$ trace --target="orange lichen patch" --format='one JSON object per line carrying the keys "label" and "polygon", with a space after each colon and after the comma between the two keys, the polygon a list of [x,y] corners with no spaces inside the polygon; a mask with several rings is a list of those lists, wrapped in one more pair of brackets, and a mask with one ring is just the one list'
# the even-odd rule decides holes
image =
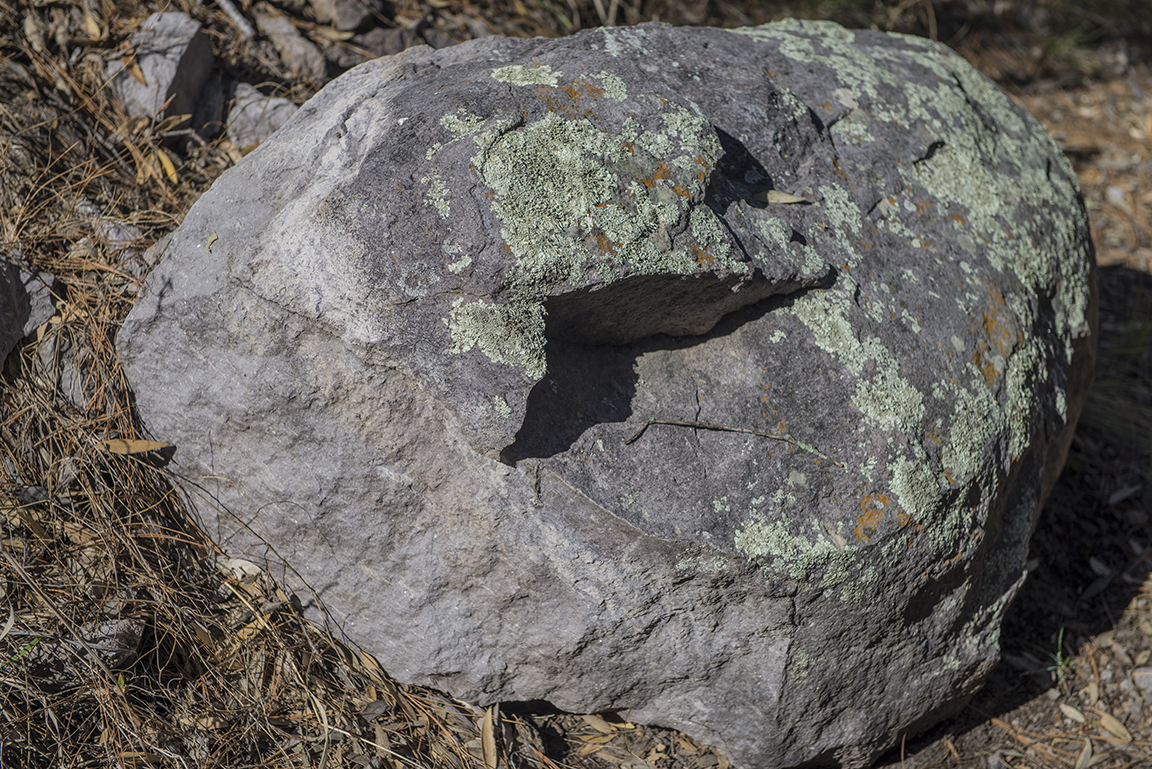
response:
{"label": "orange lichen patch", "polygon": [[946,479],[951,486],[956,486],[957,482],[952,475],[950,469],[946,468],[943,471]]}
{"label": "orange lichen patch", "polygon": [[486,200],[491,201],[495,196],[495,190],[487,189],[482,192],[482,197]]}
{"label": "orange lichen patch", "polygon": [[571,99],[576,100],[586,97],[592,97],[596,98],[603,97],[603,89],[594,83],[580,80],[575,80],[571,85],[560,87],[560,90],[567,94]]}
{"label": "orange lichen patch", "polygon": [[1008,323],[1005,319],[1012,319],[1013,315],[1001,293],[993,286],[989,286],[990,301],[988,308],[982,312],[980,322],[977,328],[979,335],[972,357],[973,362],[981,372],[987,384],[992,387],[1001,376],[1001,372],[995,364],[995,358],[1006,359],[1022,340],[1022,335],[1015,325]]}
{"label": "orange lichen patch", "polygon": [[834,159],[833,164],[836,174],[842,177],[843,179],[848,180],[848,176],[842,168],[839,163],[838,159]]}
{"label": "orange lichen patch", "polygon": [[579,89],[572,87],[551,88],[543,87],[536,90],[538,96],[552,112],[575,118],[586,118],[596,116],[592,108],[585,108],[581,103],[582,94]]}
{"label": "orange lichen patch", "polygon": [[702,248],[697,244],[693,243],[689,246],[693,249],[697,263],[701,266],[705,264],[712,265],[715,263],[715,257],[707,250]]}
{"label": "orange lichen patch", "polygon": [[988,386],[994,385],[999,376],[999,372],[993,363],[985,359],[985,358],[980,350],[975,350],[972,356],[972,361],[981,372]]}
{"label": "orange lichen patch", "polygon": [[634,154],[634,147],[633,142],[629,141],[625,141],[621,146],[625,149],[631,154]]}
{"label": "orange lichen patch", "polygon": [[918,523],[916,523],[911,515],[904,511],[901,510],[896,512],[897,524],[899,528],[904,528],[910,526],[917,532],[922,531],[922,526]]}
{"label": "orange lichen patch", "polygon": [[673,191],[677,194],[683,197],[688,198],[692,196],[690,191],[678,185],[673,185]]}
{"label": "orange lichen patch", "polygon": [[666,162],[661,161],[656,170],[651,177],[643,178],[639,180],[646,188],[651,189],[656,186],[658,180],[671,178],[671,171]]}
{"label": "orange lichen patch", "polygon": [[966,226],[968,223],[967,219],[961,214],[956,213],[952,215],[952,219],[957,222],[964,226]]}
{"label": "orange lichen patch", "polygon": [[601,253],[616,255],[616,250],[622,243],[611,241],[602,234],[595,234],[595,238],[597,243],[597,247]]}
{"label": "orange lichen patch", "polygon": [[861,500],[861,511],[857,519],[857,524],[852,531],[856,535],[857,541],[869,541],[882,522],[884,510],[890,505],[889,497],[884,494],[875,493],[865,495]]}
{"label": "orange lichen patch", "polygon": [[932,205],[931,201],[919,201],[915,203],[915,212],[918,214],[922,214],[928,210]]}

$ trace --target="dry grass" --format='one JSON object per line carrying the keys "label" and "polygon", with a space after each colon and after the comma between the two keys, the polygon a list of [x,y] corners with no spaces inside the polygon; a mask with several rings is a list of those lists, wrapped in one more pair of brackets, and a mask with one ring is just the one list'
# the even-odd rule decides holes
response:
{"label": "dry grass", "polygon": [[[124,0],[65,0],[53,3],[0,1],[0,255],[54,276],[55,315],[9,357],[0,380],[0,710],[0,767],[381,767],[603,766],[726,769],[724,755],[673,732],[634,727],[607,716],[521,715],[469,706],[430,690],[398,684],[370,657],[302,618],[295,596],[287,595],[263,572],[218,550],[190,514],[189,496],[199,493],[165,472],[166,449],[139,440],[128,386],[114,356],[113,339],[149,269],[143,249],[176,227],[195,198],[241,155],[235,145],[192,141],[166,123],[131,120],[108,94],[100,57],[114,55],[140,19],[161,6]],[[674,23],[731,25],[763,22],[788,12],[947,38],[990,66],[1018,72],[1020,49],[972,22],[994,5],[978,0],[969,16],[945,15],[923,0],[813,0],[782,4],[652,0],[467,0],[425,4],[402,0],[389,23],[420,24],[457,40],[474,34],[477,24],[507,35],[557,35],[600,24],[661,20]],[[1116,364],[1093,401],[1097,434],[1086,433],[1074,458],[1102,477],[1114,469],[1103,449],[1084,446],[1100,432],[1128,435],[1125,463],[1144,462],[1139,479],[1145,481],[1152,420],[1146,354],[1152,335],[1147,306],[1114,321],[1122,327],[1108,347]],[[299,102],[318,85],[293,81],[266,43],[244,43],[217,7],[182,0],[170,6],[204,22],[218,56],[234,71],[259,72]],[[1001,720],[999,712],[985,719],[1002,737],[967,751],[981,761],[994,750],[1010,765],[1017,749],[1028,766],[1075,766],[1085,738],[1082,728],[1033,730]],[[1137,9],[1147,0],[1051,0],[1049,11],[1078,23],[1081,36],[1108,31],[1115,9]],[[1093,213],[1123,224],[1152,204],[1133,183],[1108,197],[1116,179],[1100,179],[1105,204]],[[1066,681],[1100,679],[1100,645],[1069,644]],[[1152,256],[1146,218],[1104,245],[1119,255]],[[1041,50],[1052,67],[1076,48],[1059,41]]]}

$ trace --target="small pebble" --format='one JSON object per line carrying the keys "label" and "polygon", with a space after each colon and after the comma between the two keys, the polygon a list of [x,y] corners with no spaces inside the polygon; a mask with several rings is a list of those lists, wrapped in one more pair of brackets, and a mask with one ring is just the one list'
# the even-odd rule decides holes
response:
{"label": "small pebble", "polygon": [[1125,198],[1125,193],[1122,187],[1113,184],[1106,189],[1105,198],[1108,203],[1126,212],[1130,212],[1129,206]]}
{"label": "small pebble", "polygon": [[1132,681],[1138,689],[1145,693],[1152,693],[1152,667],[1142,667],[1134,670],[1131,675]]}

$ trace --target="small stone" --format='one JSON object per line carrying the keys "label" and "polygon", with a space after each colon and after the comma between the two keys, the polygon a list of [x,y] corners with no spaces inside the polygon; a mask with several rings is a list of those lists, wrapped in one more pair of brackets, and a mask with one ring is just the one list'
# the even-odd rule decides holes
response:
{"label": "small stone", "polygon": [[227,132],[229,139],[244,151],[249,151],[264,141],[291,118],[298,108],[287,98],[266,96],[248,83],[236,83],[227,120]]}
{"label": "small stone", "polygon": [[321,82],[325,73],[325,57],[318,47],[303,36],[286,16],[272,16],[256,14],[255,19],[259,31],[268,36],[279,54],[284,65],[291,77]]}
{"label": "small stone", "polygon": [[193,114],[202,89],[209,76],[215,61],[209,40],[195,20],[180,12],[152,13],[131,38],[131,50],[135,51],[134,63],[144,81],[137,79],[129,62],[120,57],[109,60],[107,67],[112,86],[130,115],[153,119],[163,112],[163,116]]}
{"label": "small stone", "polygon": [[1152,667],[1140,667],[1132,671],[1131,679],[1137,688],[1146,695],[1152,695]]}
{"label": "small stone", "polygon": [[51,291],[55,280],[52,275],[32,269],[26,269],[6,260],[0,259],[0,363],[4,360],[20,341],[49,320],[55,311]]}

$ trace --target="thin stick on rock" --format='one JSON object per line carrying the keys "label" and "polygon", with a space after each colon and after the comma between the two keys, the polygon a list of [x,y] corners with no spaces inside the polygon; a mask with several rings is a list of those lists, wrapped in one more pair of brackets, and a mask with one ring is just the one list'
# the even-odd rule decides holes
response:
{"label": "thin stick on rock", "polygon": [[230,0],[215,0],[216,3],[234,23],[244,38],[251,38],[255,33],[253,27]]}
{"label": "thin stick on rock", "polygon": [[629,445],[638,439],[651,425],[658,424],[728,432],[744,433],[788,443],[800,449],[832,463],[839,467],[844,467],[844,465],[809,445],[800,442],[789,435],[780,435],[745,427],[721,425],[713,423],[694,421],[659,419],[649,418],[631,437],[624,441],[624,445]]}

